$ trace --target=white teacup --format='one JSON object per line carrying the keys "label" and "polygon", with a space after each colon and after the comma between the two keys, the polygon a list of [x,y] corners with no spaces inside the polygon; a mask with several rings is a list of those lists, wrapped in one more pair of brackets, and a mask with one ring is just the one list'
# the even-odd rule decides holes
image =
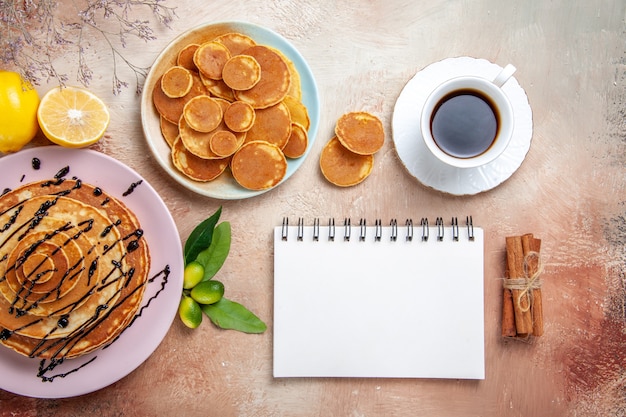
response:
{"label": "white teacup", "polygon": [[451,79],[439,85],[427,98],[421,113],[420,129],[424,142],[432,154],[442,162],[457,168],[471,168],[484,165],[494,160],[502,154],[509,144],[513,135],[514,123],[513,109],[510,100],[501,88],[517,69],[512,65],[506,65],[494,80],[473,76],[462,76]]}

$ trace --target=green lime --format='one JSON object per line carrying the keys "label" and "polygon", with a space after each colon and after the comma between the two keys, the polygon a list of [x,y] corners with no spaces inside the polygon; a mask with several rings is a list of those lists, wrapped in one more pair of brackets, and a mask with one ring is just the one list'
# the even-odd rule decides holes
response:
{"label": "green lime", "polygon": [[224,286],[221,282],[214,280],[208,280],[210,281],[205,281],[198,284],[192,289],[190,294],[192,298],[196,301],[201,304],[212,304],[220,300],[224,293]]}
{"label": "green lime", "polygon": [[201,282],[204,276],[204,269],[203,265],[196,261],[192,261],[184,268],[184,274],[183,289],[191,289],[196,285]]}
{"label": "green lime", "polygon": [[190,297],[184,295],[179,305],[179,314],[180,318],[184,324],[188,327],[193,329],[197,328],[200,324],[202,320],[202,311],[198,303]]}

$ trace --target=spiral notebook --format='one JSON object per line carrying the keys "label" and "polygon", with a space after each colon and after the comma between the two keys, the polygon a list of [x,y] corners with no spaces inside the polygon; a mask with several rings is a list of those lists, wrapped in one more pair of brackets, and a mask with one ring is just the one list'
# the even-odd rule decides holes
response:
{"label": "spiral notebook", "polygon": [[484,379],[484,324],[483,285],[484,241],[483,229],[474,226],[469,216],[461,226],[456,218],[446,224],[438,217],[433,225],[425,218],[415,225],[410,218],[404,222],[393,220],[385,224],[378,220],[369,225],[364,218],[353,224],[349,218],[335,224],[334,218],[321,223],[316,219],[308,225],[301,219],[291,226],[288,219],[274,229],[274,324],[273,371],[275,377],[360,377]]}

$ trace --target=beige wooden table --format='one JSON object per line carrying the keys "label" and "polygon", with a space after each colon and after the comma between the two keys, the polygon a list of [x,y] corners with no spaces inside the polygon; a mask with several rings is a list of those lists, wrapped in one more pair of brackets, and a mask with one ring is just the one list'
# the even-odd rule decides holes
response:
{"label": "beige wooden table", "polygon": [[[242,302],[268,323],[268,331],[260,336],[218,330],[207,321],[195,332],[187,329],[176,319],[165,339],[153,355],[133,373],[103,390],[75,398],[55,400],[31,399],[0,390],[0,416],[94,415],[109,416],[410,416],[625,416],[626,410],[626,126],[623,115],[626,102],[626,2],[602,0],[504,2],[499,0],[453,1],[310,1],[176,1],[178,17],[170,29],[158,28],[156,41],[132,41],[126,51],[138,64],[149,65],[163,47],[179,33],[199,24],[227,20],[245,20],[271,28],[291,41],[310,64],[318,84],[321,101],[321,119],[318,137],[308,159],[290,180],[271,192],[242,201],[219,201],[193,194],[170,179],[152,158],[142,135],[139,100],[131,88],[116,96],[111,93],[109,62],[103,52],[96,62],[99,67],[89,88],[109,104],[112,118],[106,138],[93,147],[133,167],[155,187],[171,211],[183,242],[196,224],[223,205],[222,219],[232,222],[233,250],[220,274],[230,298]],[[448,217],[468,213],[485,229],[485,325],[486,377],[484,381],[400,379],[273,379],[272,371],[273,259],[271,233],[283,216],[377,218]],[[392,107],[406,82],[420,69],[443,58],[467,55],[517,67],[516,78],[526,91],[533,113],[534,131],[531,149],[519,170],[498,188],[473,196],[451,196],[423,186],[405,171],[396,153],[391,134]],[[543,239],[545,335],[531,343],[504,341],[500,338],[500,294],[505,236],[530,232]],[[352,110],[367,110],[383,119],[388,141],[377,155],[372,176],[356,187],[341,189],[326,183],[318,168],[319,151],[332,134],[337,116]],[[41,137],[33,145],[47,144]],[[51,86],[39,86],[41,94]]]}

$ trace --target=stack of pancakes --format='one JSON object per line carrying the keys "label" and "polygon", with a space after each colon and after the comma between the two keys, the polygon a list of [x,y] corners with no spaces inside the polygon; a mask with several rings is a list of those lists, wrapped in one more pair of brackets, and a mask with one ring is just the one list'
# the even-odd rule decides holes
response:
{"label": "stack of pancakes", "polygon": [[57,180],[27,184],[0,196],[0,343],[26,356],[56,360],[80,356],[112,342],[132,321],[141,303],[149,274],[150,262],[148,248],[136,216],[120,201],[100,189],[77,180]]}
{"label": "stack of pancakes", "polygon": [[246,34],[227,31],[221,34],[197,35],[193,42],[185,43],[153,87],[153,103],[159,115],[162,134],[170,148],[173,166],[190,179],[201,182],[214,181],[230,168],[232,176],[239,185],[250,190],[265,190],[274,187],[285,178],[289,160],[303,157],[309,145],[308,132],[311,123],[307,109],[303,102],[300,76],[293,62],[280,51],[272,47],[259,44]]}

